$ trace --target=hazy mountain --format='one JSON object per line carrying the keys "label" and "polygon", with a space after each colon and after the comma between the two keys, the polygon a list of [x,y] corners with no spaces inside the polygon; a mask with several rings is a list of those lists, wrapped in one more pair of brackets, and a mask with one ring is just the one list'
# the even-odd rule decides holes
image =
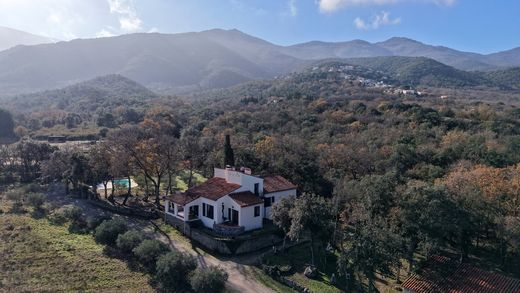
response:
{"label": "hazy mountain", "polygon": [[0,51],[4,50],[20,45],[33,45],[47,43],[54,43],[55,40],[48,38],[9,28],[0,26]]}
{"label": "hazy mountain", "polygon": [[385,41],[374,44],[375,45],[386,49],[396,56],[421,57],[426,57],[459,69],[468,70],[486,70],[495,67],[493,64],[489,64],[484,61],[485,57],[481,54],[459,51],[442,46],[437,46],[427,45],[417,41],[406,38],[400,38],[396,37]]}
{"label": "hazy mountain", "polygon": [[165,92],[224,87],[253,79],[266,78],[291,70],[298,62],[295,58],[284,55],[275,50],[276,46],[236,31],[213,30],[199,33],[187,33],[171,35],[159,34],[133,34],[109,38],[81,39],[65,42],[27,47],[18,47],[0,53],[0,91],[8,93],[18,93],[59,87],[99,76],[110,74],[121,74],[151,88]]}
{"label": "hazy mountain", "polygon": [[[520,49],[489,55],[463,52],[440,46],[433,46],[404,38],[394,38],[378,43],[371,43],[359,40],[338,43],[312,42],[290,46],[279,46],[236,30],[226,30],[216,29],[202,32],[175,34],[132,34],[109,38],[81,39],[65,42],[32,46],[20,46],[0,52],[0,91],[1,95],[26,93],[62,87],[97,77],[112,74],[119,74],[136,81],[160,93],[175,93],[226,87],[250,80],[269,78],[300,69],[317,60],[333,58],[349,58],[387,56],[402,56],[427,57],[461,70],[490,70],[502,67],[520,66]],[[427,68],[435,67],[438,73],[447,72],[447,67],[441,70],[442,64],[428,64]],[[390,59],[393,65],[400,63],[399,59]],[[451,73],[465,75],[459,71]],[[410,66],[405,61],[402,66]]]}
{"label": "hazy mountain", "polygon": [[121,106],[125,107],[130,104],[134,105],[143,104],[150,100],[159,97],[154,92],[134,81],[119,75],[108,75],[71,85],[63,88],[5,98],[2,103],[4,106],[17,112],[28,112],[56,109],[69,111],[79,113],[86,113],[91,112],[95,109],[102,108],[108,112],[111,108]]}
{"label": "hazy mountain", "polygon": [[520,48],[517,48],[505,51],[491,54],[487,55],[486,58],[487,62],[488,62],[497,66],[503,67],[518,66],[520,65]]}
{"label": "hazy mountain", "polygon": [[378,56],[389,56],[394,54],[391,51],[362,40],[352,40],[354,41],[335,43],[331,43],[316,41],[290,46],[282,49],[283,52],[301,59],[314,59],[337,58],[375,57]]}

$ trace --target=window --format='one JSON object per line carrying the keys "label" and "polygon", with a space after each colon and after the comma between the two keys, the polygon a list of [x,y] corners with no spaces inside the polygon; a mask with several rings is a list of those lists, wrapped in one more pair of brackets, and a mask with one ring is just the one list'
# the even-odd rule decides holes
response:
{"label": "window", "polygon": [[206,218],[214,219],[214,207],[215,206],[204,203],[202,205],[202,212],[203,216],[208,217]]}
{"label": "window", "polygon": [[254,194],[257,196],[259,196],[259,183],[255,183],[254,186]]}
{"label": "window", "polygon": [[260,215],[260,206],[255,206],[254,209],[254,217],[259,217]]}
{"label": "window", "polygon": [[212,205],[206,205],[208,209],[207,212],[207,217],[211,219],[214,219],[214,206]]}
{"label": "window", "polygon": [[266,207],[270,207],[271,205],[271,197],[265,197],[264,200],[264,206]]}
{"label": "window", "polygon": [[264,205],[265,207],[269,207],[273,204],[271,203],[274,203],[275,199],[274,197],[265,197],[264,200]]}

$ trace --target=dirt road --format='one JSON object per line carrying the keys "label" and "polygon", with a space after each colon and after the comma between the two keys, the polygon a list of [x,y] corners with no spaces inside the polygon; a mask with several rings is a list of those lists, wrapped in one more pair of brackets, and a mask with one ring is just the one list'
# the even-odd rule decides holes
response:
{"label": "dirt road", "polygon": [[249,254],[246,256],[239,256],[227,258],[218,258],[207,253],[201,249],[196,247],[192,247],[188,239],[176,240],[178,239],[171,239],[164,234],[159,233],[159,239],[167,243],[173,248],[179,251],[191,254],[197,258],[200,268],[205,268],[209,266],[218,266],[224,269],[228,274],[227,288],[229,292],[275,293],[275,291],[265,286],[248,273],[250,266],[258,260],[260,254]]}

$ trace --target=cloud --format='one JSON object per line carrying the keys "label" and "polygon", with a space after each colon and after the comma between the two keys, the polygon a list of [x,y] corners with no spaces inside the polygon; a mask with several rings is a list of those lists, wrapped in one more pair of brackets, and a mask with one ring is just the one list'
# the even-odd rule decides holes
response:
{"label": "cloud", "polygon": [[451,6],[455,4],[458,0],[318,0],[319,9],[323,12],[333,12],[345,7],[362,6],[384,5],[388,5],[407,2],[424,3],[432,3],[441,6]]}
{"label": "cloud", "polygon": [[96,34],[96,38],[112,37],[116,35],[110,31],[106,29],[103,29]]}
{"label": "cloud", "polygon": [[401,18],[397,18],[393,19],[390,17],[390,13],[385,11],[383,11],[376,15],[369,21],[368,22],[358,17],[354,20],[354,25],[359,29],[366,30],[373,29],[377,29],[382,26],[391,25],[395,25],[401,23]]}
{"label": "cloud", "polygon": [[142,30],[142,20],[138,17],[137,12],[135,8],[133,0],[107,0],[110,8],[110,13],[118,15],[119,25],[120,23],[120,29],[126,32],[134,32]]}
{"label": "cloud", "polygon": [[294,17],[297,16],[298,12],[298,10],[296,4],[296,0],[289,0],[288,4],[289,8],[289,11],[290,15]]}

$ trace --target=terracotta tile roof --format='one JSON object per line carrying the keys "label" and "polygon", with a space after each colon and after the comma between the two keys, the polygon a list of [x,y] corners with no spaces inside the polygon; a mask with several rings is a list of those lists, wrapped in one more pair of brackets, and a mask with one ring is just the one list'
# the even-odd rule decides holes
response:
{"label": "terracotta tile roof", "polygon": [[227,183],[225,179],[216,177],[212,177],[214,178],[209,179],[205,182],[199,185],[193,187],[187,190],[186,193],[192,196],[197,196],[202,197],[213,200],[216,200],[232,192],[241,187],[241,186],[237,184]]}
{"label": "terracotta tile roof", "polygon": [[262,204],[264,201],[263,199],[259,197],[254,195],[252,192],[246,191],[245,192],[233,193],[229,195],[234,201],[242,207],[245,207],[258,204]]}
{"label": "terracotta tile roof", "polygon": [[192,195],[184,193],[179,193],[181,194],[175,194],[168,197],[168,201],[169,200],[177,204],[184,205],[189,203],[193,201],[199,197],[200,196],[194,195]]}
{"label": "terracotta tile roof", "polygon": [[420,272],[412,275],[402,284],[403,288],[419,293],[435,293],[439,292],[454,293],[471,293],[520,292],[520,280],[512,278],[496,273],[488,272],[466,264],[461,264],[446,257],[438,256],[434,256],[429,260]]}
{"label": "terracotta tile roof", "polygon": [[264,188],[264,193],[269,193],[288,190],[297,188],[298,187],[283,177],[278,175],[273,175],[275,176],[266,176],[262,177],[264,180],[263,184]]}

